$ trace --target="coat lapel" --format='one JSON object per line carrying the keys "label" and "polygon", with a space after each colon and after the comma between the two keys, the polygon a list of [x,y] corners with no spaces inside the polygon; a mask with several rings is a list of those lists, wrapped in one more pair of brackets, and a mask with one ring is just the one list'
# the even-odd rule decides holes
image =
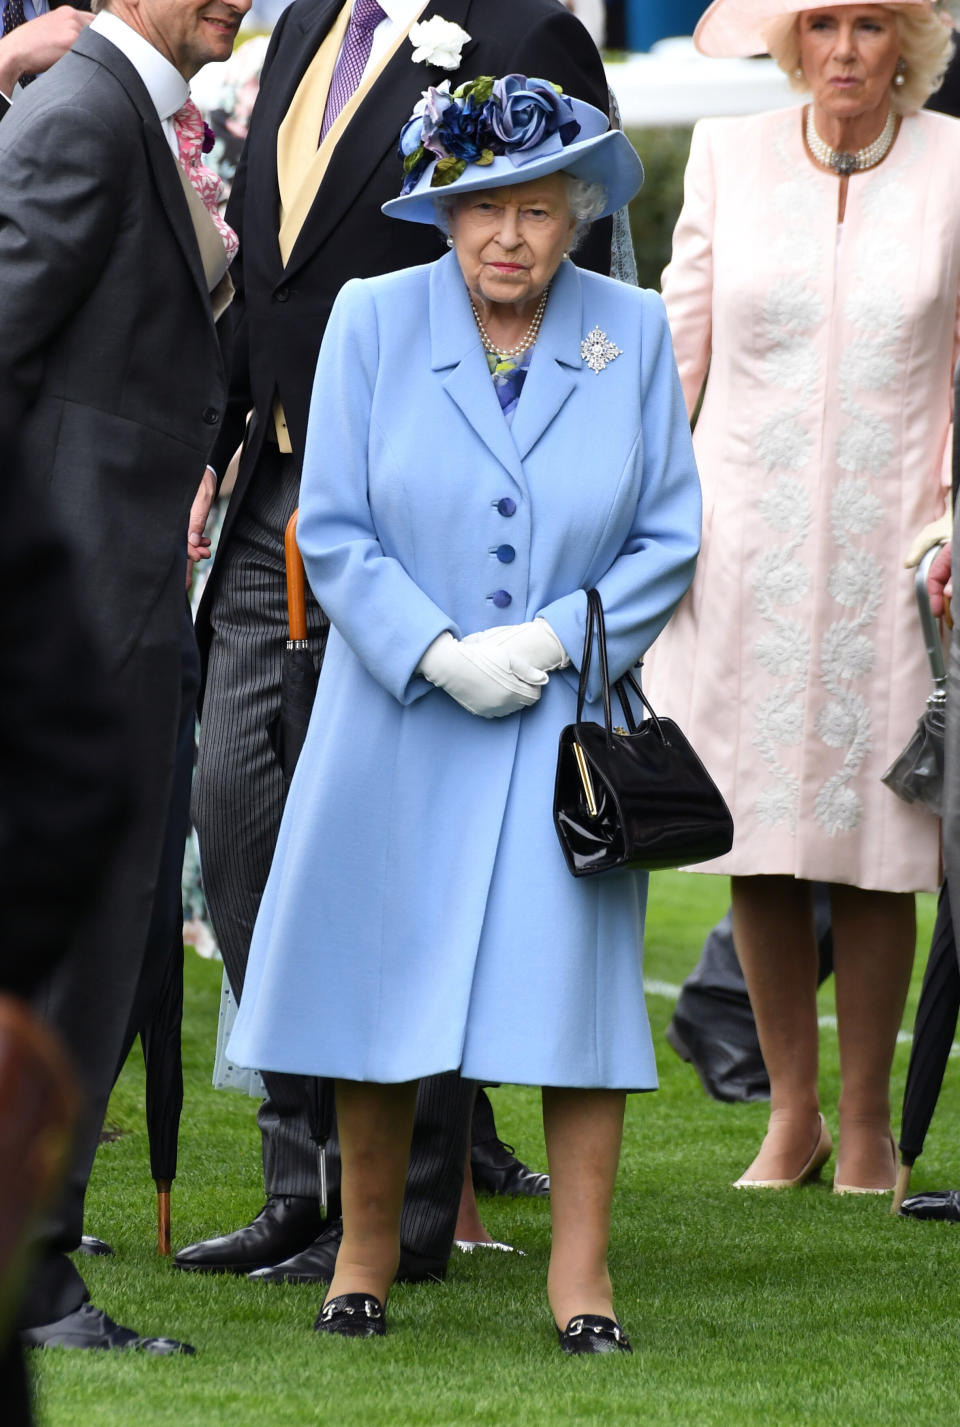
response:
{"label": "coat lapel", "polygon": [[134,67],[116,47],[97,33],[88,29],[83,31],[74,44],[73,50],[107,69],[122,86],[141,117],[147,153],[154,179],[170,224],[182,251],[192,277],[206,306],[210,307],[210,296],[197,239],[177,170],[176,163],[163,131],[154,104]]}
{"label": "coat lapel", "polygon": [[571,261],[563,261],[554,276],[544,317],[528,372],[515,413],[511,433],[521,460],[525,459],[548,426],[554,420],[578,382],[573,373],[582,370],[582,293],[579,273]]}
{"label": "coat lapel", "polygon": [[[286,64],[285,70],[274,61],[258,96],[252,117],[245,159],[248,168],[255,168],[271,197],[269,204],[258,205],[254,215],[245,215],[248,223],[252,219],[265,241],[257,243],[258,252],[271,254],[275,261],[277,281],[282,271],[277,226],[280,200],[277,166],[277,134],[303,76],[342,6],[343,0],[318,0],[317,5],[304,15],[299,14],[296,7],[285,12],[279,23],[285,27],[280,40]],[[249,229],[244,233],[247,244],[253,241]]]}
{"label": "coat lapel", "polygon": [[[467,61],[477,42],[473,40],[463,48],[460,70],[453,74],[421,64],[412,65],[410,41],[405,40],[372,87],[336,146],[312,207],[293,248],[286,271],[288,277],[309,258],[363,191],[375,169],[395,146],[421,90],[449,79],[455,88],[460,71],[469,77]],[[466,22],[471,0],[430,0],[420,17],[423,21],[437,14],[468,29]],[[311,30],[313,45],[300,72],[302,76],[323,35]],[[397,162],[397,193],[403,177],[399,158]],[[327,17],[327,27],[340,5],[333,4]],[[287,93],[284,114],[296,87],[295,83]]]}
{"label": "coat lapel", "polygon": [[518,451],[498,401],[455,254],[449,253],[434,264],[430,276],[429,316],[431,337],[431,364],[434,371],[448,373],[442,380],[445,389],[479,437],[525,494],[526,482]]}
{"label": "coat lapel", "polygon": [[285,115],[300,83],[316,52],[346,0],[318,0],[316,6],[308,13],[301,15],[291,10],[290,26],[298,31],[301,37],[299,45],[295,47],[296,61],[289,69],[282,82],[271,86],[270,116],[275,122],[262,125],[275,137],[277,128]]}

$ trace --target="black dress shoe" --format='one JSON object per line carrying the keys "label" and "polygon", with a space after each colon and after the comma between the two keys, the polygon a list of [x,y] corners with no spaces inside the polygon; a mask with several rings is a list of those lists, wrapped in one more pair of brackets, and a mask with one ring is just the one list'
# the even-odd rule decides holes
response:
{"label": "black dress shoe", "polygon": [[227,1272],[242,1274],[278,1263],[311,1244],[324,1225],[318,1203],[314,1198],[305,1196],[270,1196],[265,1206],[250,1224],[229,1234],[196,1243],[181,1249],[174,1257],[174,1265],[181,1270],[218,1273]]}
{"label": "black dress shoe", "polygon": [[386,1335],[386,1326],[383,1306],[377,1298],[371,1295],[357,1293],[340,1295],[328,1301],[323,1307],[314,1324],[315,1331],[348,1337],[365,1338]]}
{"label": "black dress shoe", "polygon": [[564,1331],[557,1328],[560,1350],[570,1355],[579,1355],[621,1352],[632,1353],[632,1348],[620,1325],[615,1320],[599,1315],[581,1315],[570,1319]]}
{"label": "black dress shoe", "polygon": [[[331,1281],[342,1234],[342,1220],[337,1219],[304,1249],[288,1258],[271,1266],[259,1269],[248,1274],[251,1280],[261,1282],[301,1284],[306,1283],[327,1283]],[[398,1282],[442,1281],[446,1274],[446,1262],[430,1259],[402,1246],[397,1277]]]}
{"label": "black dress shoe", "polygon": [[550,1182],[548,1174],[531,1170],[516,1157],[513,1147],[496,1138],[474,1143],[471,1148],[471,1170],[475,1192],[496,1195],[540,1197],[549,1197]]}
{"label": "black dress shoe", "polygon": [[158,1356],[181,1354],[193,1355],[196,1351],[191,1345],[171,1338],[142,1337],[132,1330],[117,1324],[103,1311],[87,1301],[71,1313],[54,1322],[22,1330],[19,1335],[22,1345],[30,1347],[59,1347],[75,1349],[102,1349],[139,1351]]}
{"label": "black dress shoe", "polygon": [[951,1222],[960,1222],[960,1190],[946,1190],[944,1191],[927,1191],[904,1199],[899,1211],[900,1215],[922,1220],[935,1220]]}
{"label": "black dress shoe", "polygon": [[115,1252],[112,1246],[105,1241],[97,1237],[89,1235],[83,1235],[79,1246],[78,1251],[89,1256],[112,1256]]}

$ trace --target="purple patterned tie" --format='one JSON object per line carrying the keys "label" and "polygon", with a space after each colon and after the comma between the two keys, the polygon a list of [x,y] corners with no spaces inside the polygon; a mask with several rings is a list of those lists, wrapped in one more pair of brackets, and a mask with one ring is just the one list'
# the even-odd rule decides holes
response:
{"label": "purple patterned tie", "polygon": [[386,16],[377,0],[355,0],[342,47],[332,77],[321,129],[320,142],[324,139],[338,116],[358,87],[371,52],[374,30]]}
{"label": "purple patterned tie", "polygon": [[[2,33],[4,37],[12,31],[25,23],[26,19],[23,0],[6,0],[2,12]],[[36,78],[35,74],[25,73],[20,75],[19,81],[22,87],[30,83]]]}

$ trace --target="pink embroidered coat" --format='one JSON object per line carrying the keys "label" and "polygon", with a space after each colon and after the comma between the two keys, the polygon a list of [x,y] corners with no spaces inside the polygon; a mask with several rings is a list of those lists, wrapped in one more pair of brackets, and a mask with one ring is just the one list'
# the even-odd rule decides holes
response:
{"label": "pink embroidered coat", "polygon": [[885,162],[851,178],[842,230],[837,225],[838,178],[812,166],[802,143],[800,108],[747,118],[703,121],[694,132],[681,214],[662,288],[689,410],[707,381],[694,441],[704,492],[703,547],[694,584],[649,656],[647,684],[655,706],[683,727],[730,802],[736,825],[734,849],[703,870],[735,874],[786,874],[885,890],[934,889],[939,881],[938,822],[929,812],[900,802],[879,780],[913,732],[931,685],[914,597],[914,576],[901,562],[914,534],[943,512],[949,489],[952,372],[958,353],[958,293],[960,289],[960,124],[929,112],[907,117]]}

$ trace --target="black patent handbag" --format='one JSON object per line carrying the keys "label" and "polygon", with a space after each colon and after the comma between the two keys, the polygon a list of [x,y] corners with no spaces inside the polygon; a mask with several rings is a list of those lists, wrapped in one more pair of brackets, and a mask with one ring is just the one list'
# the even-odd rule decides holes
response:
{"label": "black patent handbag", "polygon": [[[656,870],[703,862],[729,852],[733,839],[733,820],[722,795],[679,727],[669,718],[658,718],[632,671],[614,684],[626,726],[613,727],[603,607],[598,591],[590,589],[583,656],[581,663],[576,724],[565,726],[560,737],[554,797],[554,821],[569,871],[578,877],[624,868]],[[595,637],[600,665],[604,725],[582,720]],[[630,704],[631,690],[650,715],[637,726]]]}

